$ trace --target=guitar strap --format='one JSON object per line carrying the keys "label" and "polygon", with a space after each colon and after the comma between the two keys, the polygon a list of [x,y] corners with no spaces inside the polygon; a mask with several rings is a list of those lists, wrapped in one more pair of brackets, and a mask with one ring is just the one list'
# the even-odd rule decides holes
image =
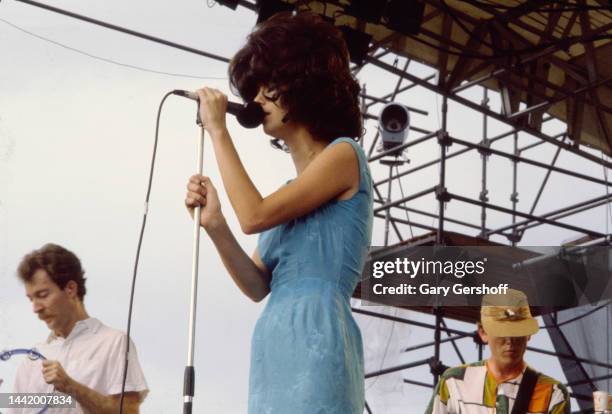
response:
{"label": "guitar strap", "polygon": [[527,367],[524,373],[515,401],[511,414],[526,414],[528,409],[529,403],[533,394],[538,377],[539,374],[533,370],[531,368]]}

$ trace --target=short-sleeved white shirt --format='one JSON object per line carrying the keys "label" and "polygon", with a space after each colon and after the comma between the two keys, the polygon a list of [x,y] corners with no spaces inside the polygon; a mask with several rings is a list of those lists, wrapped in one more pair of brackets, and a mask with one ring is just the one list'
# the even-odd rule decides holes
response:
{"label": "short-sleeved white shirt", "polygon": [[[122,332],[106,326],[93,317],[77,322],[67,338],[58,337],[51,333],[45,342],[36,346],[37,351],[41,353],[46,359],[58,361],[70,377],[81,384],[104,395],[121,394],[121,389],[127,336]],[[18,393],[53,393],[53,386],[45,382],[42,373],[42,360],[32,361],[25,357],[18,369],[13,392]],[[142,401],[149,391],[139,362],[134,344],[130,341],[128,371],[125,388],[125,392],[139,392]],[[63,414],[80,414],[85,412],[77,401],[77,408],[67,409],[53,409],[52,413]],[[38,413],[41,409],[14,409],[9,413],[20,414]]]}

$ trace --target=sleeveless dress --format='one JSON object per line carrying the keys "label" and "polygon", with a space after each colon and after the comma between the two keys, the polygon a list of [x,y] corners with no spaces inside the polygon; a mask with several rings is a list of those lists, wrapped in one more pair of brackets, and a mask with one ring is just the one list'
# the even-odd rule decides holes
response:
{"label": "sleeveless dress", "polygon": [[361,333],[352,316],[350,305],[350,298],[360,278],[371,240],[372,222],[372,182],[366,158],[360,146],[351,138],[338,138],[328,145],[349,142],[359,158],[359,188],[352,198],[345,200],[332,200],[308,214],[261,233],[258,243],[261,260],[272,273],[271,290],[267,304],[255,327],[252,341],[248,414],[362,414],[364,407],[364,377]]}

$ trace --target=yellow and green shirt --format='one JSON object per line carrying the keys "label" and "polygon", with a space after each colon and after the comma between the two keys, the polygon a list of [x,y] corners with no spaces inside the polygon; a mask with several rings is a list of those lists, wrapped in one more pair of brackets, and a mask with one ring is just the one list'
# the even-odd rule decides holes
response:
{"label": "yellow and green shirt", "polygon": [[[488,370],[484,360],[474,363],[447,369],[441,376],[425,414],[510,414],[523,377],[523,373],[515,378],[498,384]],[[569,396],[565,386],[554,379],[543,374],[539,374],[528,408],[528,414],[570,414]]]}

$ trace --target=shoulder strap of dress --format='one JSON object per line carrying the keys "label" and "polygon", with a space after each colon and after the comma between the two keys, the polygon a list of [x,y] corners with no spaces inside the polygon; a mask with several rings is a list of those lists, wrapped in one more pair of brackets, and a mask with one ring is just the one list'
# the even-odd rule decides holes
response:
{"label": "shoulder strap of dress", "polygon": [[358,142],[351,138],[343,137],[336,139],[329,144],[334,145],[341,142],[348,142],[353,148],[358,157],[360,176],[360,190],[367,189],[370,184],[370,177],[368,168],[368,164],[365,153]]}

